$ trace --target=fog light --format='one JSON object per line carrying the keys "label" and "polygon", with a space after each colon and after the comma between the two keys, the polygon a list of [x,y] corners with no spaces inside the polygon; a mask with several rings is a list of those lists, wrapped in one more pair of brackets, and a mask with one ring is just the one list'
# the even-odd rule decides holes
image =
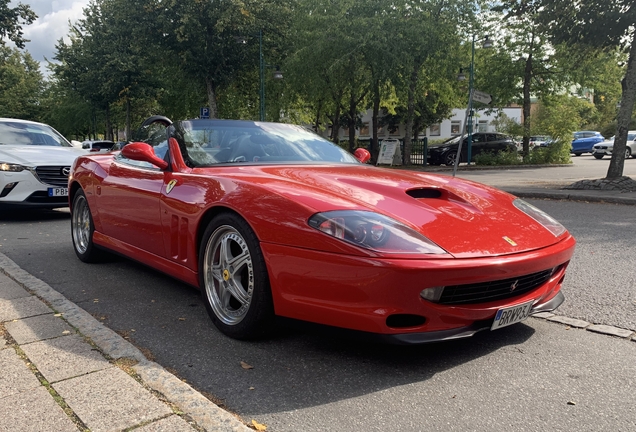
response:
{"label": "fog light", "polygon": [[17,182],[10,182],[12,183],[7,183],[0,193],[0,198],[7,196],[11,190],[19,183]]}
{"label": "fog light", "polygon": [[427,288],[421,291],[420,296],[424,299],[433,302],[438,302],[443,292],[444,288],[445,287],[441,286],[439,287],[435,287]]}

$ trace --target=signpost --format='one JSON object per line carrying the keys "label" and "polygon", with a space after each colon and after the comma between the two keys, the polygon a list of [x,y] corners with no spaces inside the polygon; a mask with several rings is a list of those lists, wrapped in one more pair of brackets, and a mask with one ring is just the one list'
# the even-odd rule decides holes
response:
{"label": "signpost", "polygon": [[473,100],[479,102],[486,104],[490,104],[492,101],[492,97],[490,94],[474,89],[473,92]]}
{"label": "signpost", "polygon": [[396,149],[399,153],[399,141],[396,139],[388,139],[382,141],[376,165],[383,164],[387,164],[391,165],[395,164],[394,157],[396,154]]}
{"label": "signpost", "polygon": [[210,117],[210,111],[209,107],[201,107],[200,110],[200,116],[198,116],[202,119],[209,119]]}

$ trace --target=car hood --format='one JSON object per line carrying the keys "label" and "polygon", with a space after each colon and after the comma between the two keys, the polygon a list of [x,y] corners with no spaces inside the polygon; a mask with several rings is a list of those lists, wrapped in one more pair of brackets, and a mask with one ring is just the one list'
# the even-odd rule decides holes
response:
{"label": "car hood", "polygon": [[565,238],[565,233],[559,239],[532,218],[519,210],[513,204],[515,197],[497,189],[477,183],[448,176],[382,168],[365,165],[334,166],[280,166],[274,167],[242,166],[240,177],[251,184],[255,184],[303,205],[313,212],[322,212],[334,210],[362,210],[379,212],[415,229],[454,256],[460,258],[514,254],[547,247]]}
{"label": "car hood", "polygon": [[20,146],[2,145],[0,148],[0,162],[19,164],[32,167],[46,165],[71,165],[78,156],[87,154],[85,150],[72,147],[38,146]]}

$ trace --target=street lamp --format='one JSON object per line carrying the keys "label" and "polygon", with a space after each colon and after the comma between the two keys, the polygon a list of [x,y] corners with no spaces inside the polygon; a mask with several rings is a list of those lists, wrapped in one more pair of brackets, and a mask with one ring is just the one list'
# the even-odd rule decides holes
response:
{"label": "street lamp", "polygon": [[[278,66],[272,65],[265,63],[263,53],[263,44],[262,29],[259,29],[258,34],[252,36],[257,36],[259,41],[259,113],[259,121],[265,121],[265,68],[274,68],[273,78],[278,80],[283,79],[283,75]],[[244,44],[248,42],[245,37],[240,36],[235,38],[238,43]]]}
{"label": "street lamp", "polygon": [[[467,133],[467,137],[466,141],[467,145],[467,164],[470,165],[471,161],[473,122],[473,114],[474,76],[474,64],[475,50],[476,34],[473,34],[471,48],[471,61],[469,69],[469,97],[467,110],[464,125],[464,129]],[[458,147],[458,153],[455,162],[453,176],[455,175],[458,164],[461,157],[461,149],[462,141],[461,138]],[[483,40],[482,45],[483,48],[492,48],[492,40],[490,40],[488,35],[486,35]],[[463,67],[461,68],[456,78],[460,81],[465,81],[466,77]]]}

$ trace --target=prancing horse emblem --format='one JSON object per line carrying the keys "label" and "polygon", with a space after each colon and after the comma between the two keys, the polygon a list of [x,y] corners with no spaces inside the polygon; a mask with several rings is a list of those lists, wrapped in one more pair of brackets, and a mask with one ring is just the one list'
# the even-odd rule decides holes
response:
{"label": "prancing horse emblem", "polygon": [[515,280],[515,281],[510,287],[510,292],[514,292],[518,286],[519,282],[519,280]]}
{"label": "prancing horse emblem", "polygon": [[169,194],[177,183],[177,180],[173,179],[167,184],[166,189],[166,194]]}

